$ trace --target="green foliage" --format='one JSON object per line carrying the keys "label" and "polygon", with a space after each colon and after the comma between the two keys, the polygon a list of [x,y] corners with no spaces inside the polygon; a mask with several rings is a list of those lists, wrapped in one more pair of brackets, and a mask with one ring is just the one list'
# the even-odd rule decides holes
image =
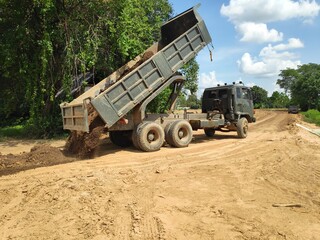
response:
{"label": "green foliage", "polygon": [[293,84],[296,79],[297,79],[298,75],[297,71],[293,69],[285,69],[287,70],[282,70],[280,74],[279,75],[281,78],[277,80],[277,83],[280,87],[284,89],[286,94],[290,92]]}
{"label": "green foliage", "polygon": [[306,64],[299,66],[297,70],[291,69],[282,70],[280,75],[281,79],[277,82],[282,88],[290,90],[291,97],[294,104],[299,104],[301,108],[304,112],[309,109],[316,109],[320,110],[320,65],[311,63],[310,64]]}
{"label": "green foliage", "polygon": [[[193,107],[197,108],[201,108],[201,103],[198,99],[193,100],[198,89],[198,79],[199,65],[194,58],[187,63],[179,70],[181,74],[185,76],[186,80],[184,83],[183,89],[178,98],[177,105],[189,107],[193,106]],[[148,105],[148,111],[155,113],[163,113],[167,110],[169,97],[171,92],[170,88],[167,88]],[[191,100],[185,98],[187,89],[191,92]]]}
{"label": "green foliage", "polygon": [[191,60],[182,67],[180,71],[186,78],[186,80],[184,84],[184,89],[186,89],[190,91],[191,95],[197,94],[196,93],[198,89],[198,81],[199,69],[199,65],[195,59],[194,57],[192,60]]}
{"label": "green foliage", "polygon": [[254,107],[257,108],[265,108],[269,106],[268,96],[268,92],[264,89],[258,86],[253,86],[251,89],[253,97]]}
{"label": "green foliage", "polygon": [[[73,78],[84,72],[92,72],[102,79],[137,55],[159,38],[159,29],[163,21],[169,18],[172,9],[167,0],[91,0],[87,1],[77,0],[70,1],[36,0],[19,1],[15,0],[0,0],[0,103],[0,118],[2,123],[18,117],[29,118],[28,125],[33,134],[39,136],[49,136],[61,129],[61,119],[58,104],[62,101],[71,99],[70,93]],[[55,95],[62,86],[67,93],[66,99],[56,99]]]}
{"label": "green foliage", "polygon": [[125,59],[123,59],[125,62],[143,51],[157,39],[159,39],[160,33],[160,28],[163,19],[168,19],[169,15],[171,12],[171,6],[164,0],[157,1],[139,0],[122,0],[117,2],[121,10],[116,22],[114,20],[115,35],[115,39],[118,44],[119,51]]}
{"label": "green foliage", "polygon": [[167,110],[169,102],[168,102],[171,92],[171,88],[169,87],[165,89],[154,99],[154,100],[149,103],[147,107],[147,111],[153,113],[165,113]]}
{"label": "green foliage", "polygon": [[285,93],[281,93],[277,91],[273,92],[271,97],[268,97],[268,92],[264,89],[258,86],[253,86],[251,89],[253,97],[254,105],[255,108],[284,108],[288,106],[290,102],[289,98]]}
{"label": "green foliage", "polygon": [[186,95],[185,94],[181,92],[178,97],[177,104],[177,106],[182,107],[187,107],[188,104],[187,103]]}
{"label": "green foliage", "polygon": [[178,106],[181,107],[188,107],[192,109],[200,109],[201,107],[201,100],[197,98],[198,97],[194,94],[187,96],[183,93],[181,93],[178,98]]}
{"label": "green foliage", "polygon": [[305,121],[312,123],[314,123],[319,126],[320,126],[320,113],[319,111],[314,109],[311,109],[306,112],[302,112],[302,113],[304,116]]}
{"label": "green foliage", "polygon": [[16,126],[12,126],[0,128],[0,141],[4,140],[7,138],[24,138],[28,136],[27,132],[28,132],[25,125],[14,125]]}
{"label": "green foliage", "polygon": [[192,95],[189,95],[186,104],[187,102],[187,107],[190,107],[192,109],[197,109],[201,108],[201,102],[197,97],[195,94],[190,94]]}
{"label": "green foliage", "polygon": [[284,93],[280,93],[277,91],[275,91],[269,99],[270,104],[272,108],[284,108],[289,106],[290,100],[288,96]]}

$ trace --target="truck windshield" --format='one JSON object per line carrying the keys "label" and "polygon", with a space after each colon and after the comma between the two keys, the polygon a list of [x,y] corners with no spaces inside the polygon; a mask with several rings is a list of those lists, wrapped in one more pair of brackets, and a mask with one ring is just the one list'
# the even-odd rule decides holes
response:
{"label": "truck windshield", "polygon": [[252,100],[252,98],[250,90],[247,88],[239,88],[239,86],[236,90],[237,98],[247,99]]}

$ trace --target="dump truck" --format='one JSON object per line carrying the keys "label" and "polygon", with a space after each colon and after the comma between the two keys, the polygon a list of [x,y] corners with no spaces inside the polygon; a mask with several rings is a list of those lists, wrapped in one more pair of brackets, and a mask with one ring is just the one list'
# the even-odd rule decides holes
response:
{"label": "dump truck", "polygon": [[[198,114],[186,112],[176,115],[173,110],[179,93],[186,78],[177,72],[182,66],[196,56],[198,52],[211,42],[211,37],[203,20],[197,11],[198,5],[178,15],[162,25],[160,41],[152,45],[143,53],[101,81],[96,85],[69,103],[62,103],[60,107],[62,112],[63,124],[64,129],[71,130],[73,138],[80,139],[91,139],[95,143],[85,147],[91,150],[97,144],[99,136],[97,128],[108,132],[110,140],[116,145],[124,147],[133,145],[138,149],[149,152],[159,150],[166,143],[174,147],[187,147],[193,138],[193,130],[204,129],[207,136],[213,136],[215,130],[237,130],[240,137],[247,137],[248,122],[254,122],[252,98],[245,100],[238,98],[238,87],[243,95],[245,90],[251,96],[249,88],[241,87],[234,85],[221,87],[217,90],[211,89],[205,90],[203,100],[203,112]],[[146,106],[165,89],[170,86],[172,90],[169,100],[168,114],[146,114]],[[216,90],[217,96],[211,97]]]}

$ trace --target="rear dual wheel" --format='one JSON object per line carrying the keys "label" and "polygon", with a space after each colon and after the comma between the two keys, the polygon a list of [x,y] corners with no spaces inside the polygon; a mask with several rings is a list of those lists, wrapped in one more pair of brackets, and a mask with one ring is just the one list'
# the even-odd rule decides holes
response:
{"label": "rear dual wheel", "polygon": [[170,145],[178,148],[187,147],[191,141],[193,136],[192,129],[191,125],[187,121],[183,120],[178,120],[168,124],[165,130],[166,135],[165,138],[166,142]]}
{"label": "rear dual wheel", "polygon": [[187,147],[191,141],[193,136],[192,129],[191,125],[187,121],[183,120],[178,120],[168,124],[164,130],[159,124],[152,122],[146,122],[139,124],[132,134],[132,143],[136,148],[146,152],[158,151],[163,145],[165,140],[170,145],[178,148]]}
{"label": "rear dual wheel", "polygon": [[132,137],[132,141],[135,147],[143,151],[147,152],[158,151],[162,146],[164,142],[164,131],[160,125],[156,123],[152,122],[146,122],[138,125],[138,126],[134,131]]}

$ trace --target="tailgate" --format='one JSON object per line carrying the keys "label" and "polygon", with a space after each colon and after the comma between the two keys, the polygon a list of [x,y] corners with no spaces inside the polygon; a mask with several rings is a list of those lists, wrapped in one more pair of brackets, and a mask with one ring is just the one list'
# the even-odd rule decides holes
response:
{"label": "tailgate", "polygon": [[63,124],[63,129],[72,130],[78,131],[89,132],[88,115],[88,111],[87,102],[85,102],[89,100],[84,100],[83,103],[72,104],[64,103],[60,104],[61,112],[62,112]]}

